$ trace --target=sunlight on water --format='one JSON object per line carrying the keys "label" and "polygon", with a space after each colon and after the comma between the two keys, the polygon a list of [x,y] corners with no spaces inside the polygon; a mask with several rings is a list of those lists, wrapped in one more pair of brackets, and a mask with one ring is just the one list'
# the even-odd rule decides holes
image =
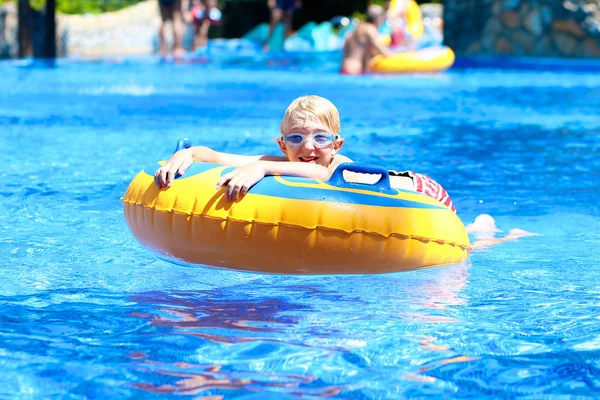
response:
{"label": "sunlight on water", "polygon": [[[553,395],[593,398],[600,389],[598,353],[600,329],[598,266],[600,172],[600,75],[591,73],[482,70],[456,70],[439,76],[359,77],[338,76],[332,63],[245,61],[175,65],[147,59],[91,63],[61,62],[55,67],[12,63],[0,64],[0,148],[6,149],[0,187],[0,353],[4,380],[0,397],[99,398],[225,397],[266,398],[328,397],[345,398],[549,397]],[[427,173],[446,187],[466,224],[482,213],[493,214],[504,233],[515,226],[542,234],[478,252],[462,265],[380,276],[270,276],[172,264],[156,257],[133,240],[125,223],[120,199],[136,172],[170,154],[180,136],[222,151],[256,154],[279,152],[274,141],[284,110],[294,97],[314,93],[330,98],[341,110],[344,153],[359,162]]]}

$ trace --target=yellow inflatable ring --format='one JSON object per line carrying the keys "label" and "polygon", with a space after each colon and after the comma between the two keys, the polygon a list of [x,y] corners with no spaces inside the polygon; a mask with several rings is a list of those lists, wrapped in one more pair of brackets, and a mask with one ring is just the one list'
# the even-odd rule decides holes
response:
{"label": "yellow inflatable ring", "polygon": [[386,57],[379,55],[374,57],[369,64],[368,70],[377,73],[418,73],[441,72],[449,68],[454,64],[455,58],[454,52],[448,47],[443,46],[439,47],[433,47],[416,50],[411,50],[399,53]]}
{"label": "yellow inflatable ring", "polygon": [[[344,163],[328,182],[300,178],[279,176],[263,178],[246,195],[234,202],[225,201],[223,189],[215,190],[215,184],[231,167],[195,162],[182,177],[175,180],[169,189],[158,190],[151,175],[142,170],[133,180],[123,198],[125,219],[133,235],[142,245],[164,256],[185,262],[236,270],[283,274],[370,274],[412,270],[462,262],[468,257],[470,250],[468,236],[462,223],[455,213],[433,199],[422,195],[390,188],[387,170]],[[345,181],[342,174],[344,170],[383,173],[381,181],[374,185],[352,184]]]}

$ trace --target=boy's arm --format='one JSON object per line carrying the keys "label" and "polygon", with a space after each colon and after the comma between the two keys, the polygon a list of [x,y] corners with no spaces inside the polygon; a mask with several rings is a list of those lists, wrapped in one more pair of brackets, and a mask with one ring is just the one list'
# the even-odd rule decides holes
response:
{"label": "boy's arm", "polygon": [[[288,175],[320,180],[325,181],[329,180],[337,167],[342,163],[353,162],[351,159],[338,153],[329,167],[314,164],[299,162],[274,162],[277,161],[286,161],[288,159],[271,156],[262,157],[259,161],[250,163],[238,168],[230,173],[224,174],[217,184],[217,189],[227,184],[226,197],[229,200],[235,200],[238,196],[243,195],[255,184],[265,176],[272,175]],[[274,158],[279,158],[279,160],[274,160]]]}
{"label": "boy's arm", "polygon": [[238,167],[261,160],[268,161],[287,161],[287,158],[279,156],[265,155],[248,156],[230,153],[218,152],[207,147],[203,146],[190,147],[191,152],[191,156],[194,160],[204,162]]}
{"label": "boy's arm", "polygon": [[315,179],[324,180],[328,180],[331,176],[333,170],[320,165],[300,162],[283,162],[267,161],[261,160],[240,167],[230,173],[223,175],[215,187],[218,189],[227,184],[226,195],[226,199],[232,201],[247,193],[249,189],[264,177],[268,175],[288,175]]}
{"label": "boy's arm", "polygon": [[177,152],[161,167],[155,172],[154,179],[156,184],[160,189],[171,185],[174,179],[176,174],[183,175],[192,163],[196,161],[234,166],[238,167],[247,164],[261,160],[274,161],[282,161],[287,159],[283,157],[265,155],[253,156],[248,156],[218,152],[204,146],[195,146],[190,148],[181,150]]}

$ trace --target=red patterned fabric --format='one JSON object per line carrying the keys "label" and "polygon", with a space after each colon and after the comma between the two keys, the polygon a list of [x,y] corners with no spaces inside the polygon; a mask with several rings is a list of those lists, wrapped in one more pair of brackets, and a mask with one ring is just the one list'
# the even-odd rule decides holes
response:
{"label": "red patterned fabric", "polygon": [[418,193],[422,193],[439,201],[454,212],[456,212],[456,209],[453,204],[451,199],[446,191],[442,186],[427,175],[411,172],[412,177],[415,185],[416,190]]}
{"label": "red patterned fabric", "polygon": [[389,171],[389,174],[393,176],[407,176],[412,177],[416,192],[424,194],[437,200],[456,213],[456,209],[450,197],[446,191],[441,185],[425,174],[421,174],[410,171],[399,172],[397,171]]}

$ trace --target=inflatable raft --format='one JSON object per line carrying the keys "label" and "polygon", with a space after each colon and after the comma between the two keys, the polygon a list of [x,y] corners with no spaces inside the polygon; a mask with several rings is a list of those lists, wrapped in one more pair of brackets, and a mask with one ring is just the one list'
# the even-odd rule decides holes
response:
{"label": "inflatable raft", "polygon": [[[185,262],[237,270],[281,274],[370,274],[412,270],[462,262],[469,256],[470,248],[466,230],[457,215],[434,199],[416,193],[396,190],[390,187],[387,171],[382,168],[348,164],[341,165],[328,182],[285,176],[268,176],[252,187],[246,195],[234,202],[226,201],[224,187],[217,191],[214,186],[222,174],[232,171],[231,167],[195,162],[182,177],[177,178],[169,189],[158,190],[150,173],[142,171],[133,179],[123,198],[125,219],[133,235],[142,245],[164,256]],[[350,183],[344,179],[344,171],[381,174],[379,182],[373,185]],[[153,173],[157,166],[148,169]]]}
{"label": "inflatable raft", "polygon": [[368,69],[374,73],[417,73],[440,72],[449,68],[454,64],[455,58],[454,52],[448,47],[442,46],[436,46],[422,49],[412,50],[401,52],[389,57],[377,56],[370,62]]}

